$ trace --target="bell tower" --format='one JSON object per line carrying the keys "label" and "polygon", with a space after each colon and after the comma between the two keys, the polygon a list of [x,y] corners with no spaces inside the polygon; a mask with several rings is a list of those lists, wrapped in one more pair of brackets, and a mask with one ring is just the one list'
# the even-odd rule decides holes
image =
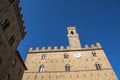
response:
{"label": "bell tower", "polygon": [[74,27],[68,27],[68,33],[67,37],[68,35],[69,47],[72,48],[81,48],[80,39],[79,41],[79,36],[76,31],[76,28]]}

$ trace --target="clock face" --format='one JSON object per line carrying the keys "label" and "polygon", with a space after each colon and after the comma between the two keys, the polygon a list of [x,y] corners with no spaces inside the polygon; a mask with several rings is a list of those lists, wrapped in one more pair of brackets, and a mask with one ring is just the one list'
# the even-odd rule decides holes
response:
{"label": "clock face", "polygon": [[75,53],[74,56],[76,58],[80,58],[81,56],[81,54],[79,53]]}

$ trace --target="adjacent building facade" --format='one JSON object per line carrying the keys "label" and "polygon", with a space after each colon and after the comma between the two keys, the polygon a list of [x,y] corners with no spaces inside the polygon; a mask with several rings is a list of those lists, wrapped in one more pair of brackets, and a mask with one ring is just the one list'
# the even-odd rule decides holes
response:
{"label": "adjacent building facade", "polygon": [[34,51],[31,47],[29,50],[25,63],[28,69],[29,70],[25,70],[22,80],[118,80],[107,58],[103,49],[100,44],[101,43],[96,43],[96,45],[91,45],[91,47],[88,47],[86,44],[84,48],[82,47],[81,46],[78,33],[76,32],[76,28],[74,27],[68,27],[68,34],[69,46],[66,47],[68,48],[64,48],[62,45],[60,48],[56,47],[55,46],[53,50],[50,46],[46,50],[45,47],[44,47],[40,49],[37,47]]}
{"label": "adjacent building facade", "polygon": [[21,80],[22,78],[23,73],[26,68],[26,67],[23,62],[19,53],[19,51],[17,51],[17,48],[19,44],[24,37],[26,33],[24,25],[24,21],[22,20],[21,7],[19,5],[19,0],[0,0],[0,80]]}

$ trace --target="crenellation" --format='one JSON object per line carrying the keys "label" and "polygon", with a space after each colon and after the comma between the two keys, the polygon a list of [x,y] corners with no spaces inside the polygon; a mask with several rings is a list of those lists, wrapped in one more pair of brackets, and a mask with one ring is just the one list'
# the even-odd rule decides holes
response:
{"label": "crenellation", "polygon": [[[50,45],[47,49],[44,47],[41,48],[41,49],[38,47],[37,46],[35,50],[31,47],[29,50],[29,52],[33,52],[37,51],[35,52],[40,51],[48,51],[61,50],[66,50],[73,49],[69,47],[71,46],[66,46],[66,48],[63,47],[65,46],[60,46],[60,48],[59,48],[56,46],[55,45],[53,49]],[[96,45],[92,44],[91,43],[91,47],[90,47],[86,44],[84,48],[80,48],[83,49],[89,49],[102,48],[100,44],[101,43],[96,43]]]}
{"label": "crenellation", "polygon": [[34,49],[32,48],[33,47],[29,48],[29,52],[30,52]]}
{"label": "crenellation", "polygon": [[56,46],[55,45],[54,50],[57,50],[59,48]]}
{"label": "crenellation", "polygon": [[45,49],[45,47],[42,47],[42,51],[46,50]]}
{"label": "crenellation", "polygon": [[36,47],[36,51],[39,51],[40,50],[39,47]]}
{"label": "crenellation", "polygon": [[67,46],[67,49],[71,48],[69,47],[71,46]]}
{"label": "crenellation", "polygon": [[91,44],[91,48],[95,48],[94,44]]}
{"label": "crenellation", "polygon": [[85,45],[85,48],[89,48],[89,46],[87,45]]}
{"label": "crenellation", "polygon": [[51,46],[50,47],[49,45],[48,50],[51,50]]}
{"label": "crenellation", "polygon": [[102,47],[98,41],[96,44],[97,49],[98,48],[102,48]]}
{"label": "crenellation", "polygon": [[63,50],[64,48],[64,46],[60,46],[60,49]]}

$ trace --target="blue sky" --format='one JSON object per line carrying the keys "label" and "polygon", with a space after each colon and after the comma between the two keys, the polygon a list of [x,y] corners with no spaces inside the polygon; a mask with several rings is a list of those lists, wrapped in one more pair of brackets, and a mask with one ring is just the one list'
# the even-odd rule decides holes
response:
{"label": "blue sky", "polygon": [[22,8],[23,18],[25,23],[24,23],[26,27],[27,33],[24,39],[20,44],[18,48],[24,61],[25,61],[27,54],[29,48],[32,47],[35,49],[36,47],[40,47],[40,48],[44,46],[46,47],[50,46],[52,47],[56,46],[60,47],[62,45],[66,47],[68,45],[67,34],[67,27],[70,26],[76,26],[78,32],[80,36],[80,40],[83,48],[85,44],[88,44],[90,46],[91,44],[95,44],[96,42],[100,42],[114,70],[118,77],[119,79],[120,77],[120,50],[120,41],[120,14],[120,0],[21,0],[20,4]]}

